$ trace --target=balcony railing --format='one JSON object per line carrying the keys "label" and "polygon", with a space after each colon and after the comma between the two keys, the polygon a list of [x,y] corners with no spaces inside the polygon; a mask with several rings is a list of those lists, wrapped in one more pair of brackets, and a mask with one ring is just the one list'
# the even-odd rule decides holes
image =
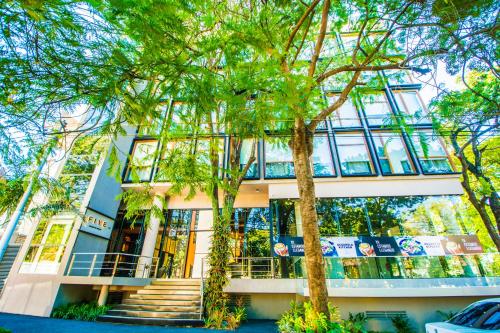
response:
{"label": "balcony railing", "polygon": [[109,277],[122,277],[145,278],[151,278],[157,276],[158,262],[158,258],[122,253],[73,253],[65,274],[67,276]]}
{"label": "balcony railing", "polygon": [[[406,257],[400,256],[386,257],[325,258],[325,273],[327,279],[422,279],[445,278],[474,277],[500,277],[500,253],[485,253],[476,255],[430,256]],[[242,257],[232,259],[227,270],[228,277],[234,279],[298,279],[307,278],[304,257]],[[208,274],[209,270],[208,260],[204,258],[202,263],[204,275]]]}

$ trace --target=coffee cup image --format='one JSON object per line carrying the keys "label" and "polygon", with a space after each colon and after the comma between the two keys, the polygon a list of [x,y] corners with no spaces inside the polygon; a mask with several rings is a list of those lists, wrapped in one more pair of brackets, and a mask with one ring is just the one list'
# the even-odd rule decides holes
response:
{"label": "coffee cup image", "polygon": [[458,243],[452,241],[448,241],[445,246],[449,253],[454,254],[462,254],[463,252]]}
{"label": "coffee cup image", "polygon": [[289,256],[288,249],[288,248],[285,244],[281,243],[276,243],[274,246],[274,250],[277,255],[282,256]]}
{"label": "coffee cup image", "polygon": [[375,252],[373,246],[368,243],[360,243],[358,247],[359,251],[365,256],[375,256]]}

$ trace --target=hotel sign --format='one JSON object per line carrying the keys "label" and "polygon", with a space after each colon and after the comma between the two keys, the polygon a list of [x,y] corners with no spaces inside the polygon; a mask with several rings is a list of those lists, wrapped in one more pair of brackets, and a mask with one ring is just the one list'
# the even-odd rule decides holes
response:
{"label": "hotel sign", "polygon": [[[483,249],[481,243],[476,235],[451,235],[447,236],[412,236],[378,237],[363,236],[355,237],[321,237],[320,239],[323,255],[325,257],[356,258],[354,257],[392,257],[435,256],[458,255],[483,253]],[[302,237],[280,237],[273,243],[273,255],[282,256],[304,256],[304,242]]]}
{"label": "hotel sign", "polygon": [[91,210],[87,210],[83,219],[82,226],[81,224],[80,230],[100,237],[108,239],[111,237],[111,233],[113,228],[114,220],[110,218]]}

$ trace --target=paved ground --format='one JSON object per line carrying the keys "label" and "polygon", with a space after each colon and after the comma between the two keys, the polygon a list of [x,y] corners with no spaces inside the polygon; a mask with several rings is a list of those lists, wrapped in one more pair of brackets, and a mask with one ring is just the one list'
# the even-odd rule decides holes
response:
{"label": "paved ground", "polygon": [[[167,327],[145,326],[92,322],[87,322],[70,320],[54,319],[50,318],[29,316],[0,313],[0,327],[9,329],[14,333],[112,333],[165,333],[169,332],[176,333],[201,333],[230,332],[226,331],[211,330],[200,328],[187,328]],[[268,332],[277,333],[276,324],[272,321],[248,321],[241,326],[236,332],[241,333],[255,333]]]}

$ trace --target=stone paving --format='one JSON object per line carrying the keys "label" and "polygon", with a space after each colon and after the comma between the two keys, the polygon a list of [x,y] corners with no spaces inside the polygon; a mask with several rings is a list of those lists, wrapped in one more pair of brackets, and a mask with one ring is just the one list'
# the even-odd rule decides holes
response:
{"label": "stone paving", "polygon": [[[212,330],[201,328],[170,327],[144,326],[94,322],[88,322],[40,317],[0,313],[0,327],[6,328],[12,331],[12,333],[105,333],[164,333],[168,332],[177,333],[201,333],[232,332],[228,331]],[[274,321],[256,321],[247,321],[238,329],[234,332],[243,333],[277,333],[277,329]]]}

